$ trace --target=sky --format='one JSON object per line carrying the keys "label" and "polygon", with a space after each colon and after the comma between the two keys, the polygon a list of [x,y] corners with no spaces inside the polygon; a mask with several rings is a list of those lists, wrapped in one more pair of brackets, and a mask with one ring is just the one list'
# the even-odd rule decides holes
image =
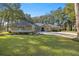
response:
{"label": "sky", "polygon": [[59,7],[64,8],[65,6],[65,4],[63,3],[23,3],[21,4],[21,8],[24,12],[25,13],[30,14],[32,16],[30,17],[35,17],[44,15],[49,13],[51,10],[55,10],[59,8]]}

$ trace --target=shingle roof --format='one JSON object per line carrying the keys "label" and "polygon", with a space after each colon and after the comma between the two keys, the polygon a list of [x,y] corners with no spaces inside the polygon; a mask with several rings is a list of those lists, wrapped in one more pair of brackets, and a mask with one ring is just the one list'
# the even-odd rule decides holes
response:
{"label": "shingle roof", "polygon": [[35,23],[35,25],[39,26],[43,26],[45,24],[39,23]]}
{"label": "shingle roof", "polygon": [[18,22],[14,24],[18,25],[16,26],[21,26],[32,25],[31,23],[27,22]]}

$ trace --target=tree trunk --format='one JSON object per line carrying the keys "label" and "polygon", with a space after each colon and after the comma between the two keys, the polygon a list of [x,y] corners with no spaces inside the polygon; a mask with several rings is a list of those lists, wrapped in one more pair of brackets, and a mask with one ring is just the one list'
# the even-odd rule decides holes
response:
{"label": "tree trunk", "polygon": [[77,35],[77,39],[79,39],[79,3],[75,3],[74,5],[75,7],[75,13],[76,19],[76,23]]}

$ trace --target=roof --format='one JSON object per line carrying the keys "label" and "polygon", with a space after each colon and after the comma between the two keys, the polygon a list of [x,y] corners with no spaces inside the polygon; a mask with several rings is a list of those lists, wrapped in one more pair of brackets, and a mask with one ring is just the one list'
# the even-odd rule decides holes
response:
{"label": "roof", "polygon": [[43,26],[45,24],[41,23],[35,23],[35,25],[39,26]]}
{"label": "roof", "polygon": [[47,24],[39,23],[35,23],[35,25],[40,26],[48,26],[55,27],[59,27],[57,25]]}
{"label": "roof", "polygon": [[42,26],[48,26],[53,28],[57,28],[55,27],[59,28],[60,26],[49,24],[45,24]]}
{"label": "roof", "polygon": [[34,25],[28,22],[16,22],[18,23],[14,23],[18,26],[23,26],[30,25]]}

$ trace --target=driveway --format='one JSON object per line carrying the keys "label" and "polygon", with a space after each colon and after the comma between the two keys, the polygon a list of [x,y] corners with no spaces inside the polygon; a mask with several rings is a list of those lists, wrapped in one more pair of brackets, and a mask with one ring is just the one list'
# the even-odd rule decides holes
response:
{"label": "driveway", "polygon": [[39,34],[50,35],[55,35],[64,37],[71,38],[76,38],[77,34],[76,33],[66,32],[39,32]]}

